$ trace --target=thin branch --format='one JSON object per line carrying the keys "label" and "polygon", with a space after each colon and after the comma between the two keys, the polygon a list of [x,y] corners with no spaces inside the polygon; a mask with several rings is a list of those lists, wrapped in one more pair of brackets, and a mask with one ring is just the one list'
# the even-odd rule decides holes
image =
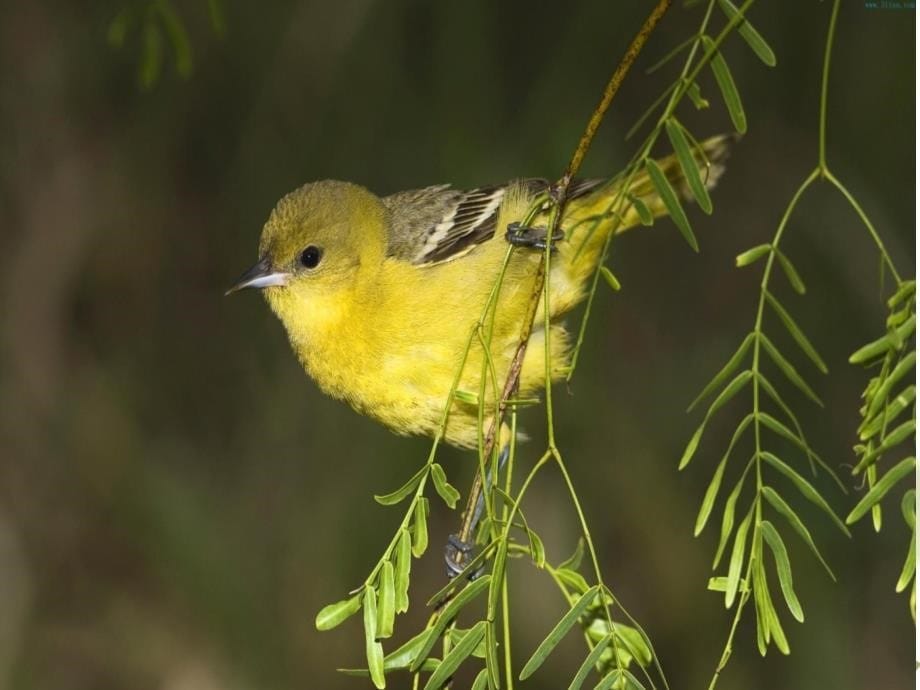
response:
{"label": "thin branch", "polygon": [[[562,177],[552,188],[551,196],[557,210],[547,231],[547,238],[552,237],[560,223],[569,187],[580,167],[601,122],[633,63],[662,17],[672,3],[672,0],[659,0],[628,48],[604,89],[603,94],[588,123],[576,149]],[[545,277],[544,265],[541,261],[536,270],[527,316],[522,325],[521,337],[513,358],[503,390],[483,445],[482,459],[490,457],[494,451],[497,431],[501,424],[509,402],[517,388]],[[459,536],[462,541],[470,542],[476,502],[482,489],[482,473],[477,471],[469,496]],[[458,560],[463,555],[458,553]]]}

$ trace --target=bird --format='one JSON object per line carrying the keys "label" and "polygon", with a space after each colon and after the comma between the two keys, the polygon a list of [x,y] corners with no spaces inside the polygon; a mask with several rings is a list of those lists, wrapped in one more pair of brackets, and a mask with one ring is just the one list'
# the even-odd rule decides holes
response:
{"label": "bird", "polygon": [[[518,393],[521,398],[536,396],[546,383],[548,351],[550,377],[556,381],[567,372],[573,340],[561,318],[584,298],[607,236],[639,225],[641,221],[668,211],[649,175],[642,169],[629,180],[623,178],[573,180],[565,200],[557,238],[545,238],[551,203],[548,181],[532,177],[463,191],[443,183],[379,197],[359,184],[329,180],[307,183],[280,199],[262,228],[257,261],[226,293],[258,287],[283,325],[298,360],[322,391],[401,434],[438,437],[459,448],[476,447],[496,407],[528,314],[536,270],[545,252],[518,245],[551,243],[548,275],[549,329],[544,326],[542,297],[520,370]],[[707,188],[715,185],[723,170],[730,138],[721,135],[704,141],[692,154]],[[674,189],[686,199],[693,198],[678,157],[672,155],[657,162]],[[501,276],[493,313],[483,320],[484,311]],[[529,211],[533,211],[527,229],[515,231]]]}

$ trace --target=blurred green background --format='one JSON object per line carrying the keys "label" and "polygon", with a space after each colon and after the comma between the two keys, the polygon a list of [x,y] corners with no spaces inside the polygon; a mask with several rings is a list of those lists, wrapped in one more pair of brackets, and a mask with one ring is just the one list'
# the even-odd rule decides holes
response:
{"label": "blurred green background", "polygon": [[[190,34],[195,66],[188,81],[176,77],[168,44],[162,76],[150,92],[137,87],[141,39],[135,27],[119,52],[106,45],[107,25],[126,3],[6,2],[0,10],[0,297],[0,688],[209,690],[365,687],[334,669],[363,663],[359,621],[320,635],[312,625],[317,609],[359,584],[398,524],[399,511],[375,505],[370,495],[395,488],[423,462],[429,442],[398,437],[319,393],[290,354],[282,329],[255,293],[224,300],[221,290],[253,260],[261,226],[278,197],[307,181],[331,177],[361,182],[380,194],[443,181],[467,188],[519,176],[559,176],[610,72],[652,3],[347,2],[225,3],[226,36],[215,36],[204,1],[175,4]],[[747,402],[740,401],[709,427],[697,460],[681,475],[675,465],[699,417],[683,410],[753,324],[759,269],[733,270],[733,255],[770,238],[788,197],[815,162],[821,54],[831,3],[807,2],[756,5],[751,17],[776,50],[779,67],[766,69],[736,36],[725,50],[748,111],[750,130],[734,151],[711,218],[689,211],[704,250],[695,257],[667,219],[616,242],[612,264],[625,289],[601,291],[578,374],[556,397],[559,439],[596,536],[608,582],[652,636],[673,688],[705,688],[728,633],[729,615],[706,585],[716,538],[712,526],[696,541],[691,526],[716,461]],[[758,657],[748,614],[720,688],[911,688],[914,635],[905,597],[893,593],[908,538],[896,504],[892,498],[880,537],[861,521],[848,542],[815,509],[800,507],[839,580],[834,586],[795,537],[787,539],[806,625],[784,618],[793,656]],[[914,273],[914,13],[869,9],[855,0],[841,10],[830,90],[829,161],[867,208],[904,275]],[[830,377],[809,376],[827,406],[822,411],[788,390],[814,446],[842,474],[848,469],[865,374],[846,363],[847,355],[882,329],[875,253],[853,212],[827,187],[808,194],[783,244],[811,288],[804,299],[777,287],[830,366]],[[622,166],[635,148],[621,136],[675,72],[646,75],[634,70],[597,139],[583,173],[608,176]],[[561,614],[562,604],[546,577],[521,562],[513,572],[515,658],[522,662]],[[556,562],[574,546],[577,523],[557,474],[544,473],[524,509]],[[444,582],[439,546],[458,518],[435,500],[429,553],[413,565],[413,612],[398,621],[397,636],[414,633],[425,617],[421,603]],[[639,60],[645,68],[696,29],[702,8],[673,8]],[[558,688],[567,683],[584,652],[574,638],[525,687]],[[714,107],[685,117],[699,136],[726,131],[731,126],[711,77],[702,86]],[[452,481],[465,491],[472,471],[468,454],[445,450],[442,460]],[[540,413],[529,413],[522,463],[542,449]],[[804,372],[810,368],[774,322],[771,331]],[[833,493],[840,514],[855,501]]]}

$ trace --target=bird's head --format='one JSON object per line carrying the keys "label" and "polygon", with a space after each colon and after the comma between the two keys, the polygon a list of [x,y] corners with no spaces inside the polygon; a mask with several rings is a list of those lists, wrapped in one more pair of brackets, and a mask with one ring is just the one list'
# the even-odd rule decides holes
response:
{"label": "bird's head", "polygon": [[322,181],[305,185],[283,197],[277,204],[263,228],[259,248],[259,261],[241,276],[226,294],[246,288],[261,288],[273,309],[290,328],[289,317],[316,318],[342,300],[343,293],[355,290],[362,276],[371,276],[383,260],[385,252],[387,211],[380,199],[362,187],[345,182]]}

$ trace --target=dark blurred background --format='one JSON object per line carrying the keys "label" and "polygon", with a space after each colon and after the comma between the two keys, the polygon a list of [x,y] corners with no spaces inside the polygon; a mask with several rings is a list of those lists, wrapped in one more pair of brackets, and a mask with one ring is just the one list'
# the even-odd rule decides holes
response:
{"label": "dark blurred background", "polygon": [[[395,488],[425,460],[429,442],[398,437],[317,392],[291,354],[281,328],[255,293],[224,300],[221,290],[253,260],[261,226],[278,197],[307,181],[329,177],[357,181],[382,194],[441,181],[467,188],[523,175],[559,176],[606,80],[652,3],[327,2],[225,3],[226,35],[214,34],[204,1],[175,4],[192,40],[193,73],[178,79],[167,42],[162,75],[150,91],[137,86],[142,41],[135,26],[120,51],[107,45],[106,31],[120,3],[6,2],[0,10],[0,297],[0,688],[122,689],[358,688],[367,684],[334,671],[364,663],[359,619],[327,634],[314,631],[314,613],[361,582],[398,523],[401,512],[376,505],[370,495]],[[719,595],[705,591],[717,528],[694,540],[691,529],[704,490],[746,399],[711,423],[694,464],[678,475],[676,462],[699,417],[683,410],[753,324],[760,268],[733,269],[734,254],[770,238],[789,197],[815,163],[820,68],[831,2],[756,5],[751,17],[778,53],[779,67],[766,69],[736,36],[725,50],[749,115],[750,132],[736,147],[709,218],[690,210],[703,250],[695,257],[667,219],[616,242],[612,265],[625,288],[617,296],[602,288],[577,377],[557,393],[557,433],[596,536],[608,582],[653,637],[673,688],[706,687],[731,622]],[[725,688],[911,688],[914,634],[905,596],[893,593],[908,537],[894,497],[879,537],[862,520],[849,541],[777,479],[806,520],[840,580],[833,585],[794,534],[788,540],[805,626],[782,613],[793,656],[758,657],[749,610],[721,686]],[[855,0],[841,10],[830,89],[829,161],[862,202],[905,276],[914,274],[914,12],[867,9]],[[828,187],[816,187],[804,200],[783,243],[811,289],[800,299],[778,280],[776,289],[827,360],[832,374],[819,379],[775,321],[768,327],[827,403],[821,411],[787,388],[814,447],[843,475],[850,461],[865,374],[845,362],[848,354],[883,329],[876,254],[854,214]],[[673,76],[678,65],[646,77],[643,69],[695,30],[703,7],[673,9],[640,58],[595,143],[583,173],[609,176],[635,149],[622,134]],[[512,575],[517,660],[525,659],[563,610],[547,578],[521,562]],[[528,514],[555,562],[569,554],[577,536],[577,522],[558,476],[546,471],[534,486]],[[413,612],[398,621],[397,636],[416,632],[426,616],[421,603],[444,582],[439,546],[458,517],[434,501],[431,550],[413,565]],[[702,83],[709,111],[682,111],[698,136],[731,129],[717,90],[708,73]],[[575,638],[526,687],[564,686],[585,652]],[[468,455],[445,449],[442,460],[454,484],[466,490],[472,469]],[[521,463],[542,450],[540,413],[530,412]],[[819,481],[841,515],[855,502]]]}

